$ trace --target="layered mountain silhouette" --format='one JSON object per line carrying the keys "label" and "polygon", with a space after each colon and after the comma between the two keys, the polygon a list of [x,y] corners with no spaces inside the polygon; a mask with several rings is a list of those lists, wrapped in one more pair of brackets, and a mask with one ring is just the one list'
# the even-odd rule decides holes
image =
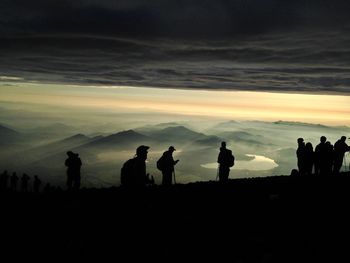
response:
{"label": "layered mountain silhouette", "polygon": [[7,145],[11,143],[14,143],[20,139],[20,133],[12,129],[6,127],[0,124],[0,145]]}
{"label": "layered mountain silhouette", "polygon": [[[84,173],[89,173],[89,181],[93,182],[100,181],[108,182],[106,184],[118,184],[118,174],[123,163],[134,156],[136,147],[143,144],[150,146],[148,167],[149,171],[159,181],[160,174],[155,165],[155,161],[170,145],[174,145],[177,150],[174,155],[181,161],[176,167],[176,175],[185,182],[207,180],[215,177],[216,171],[211,164],[216,162],[221,142],[226,141],[228,146],[233,152],[238,162],[242,161],[249,162],[253,157],[248,158],[246,154],[264,156],[276,162],[279,166],[268,171],[250,170],[244,170],[244,174],[236,172],[238,166],[233,168],[233,176],[249,177],[288,174],[296,165],[296,137],[304,136],[305,141],[311,141],[314,146],[318,143],[321,135],[325,135],[333,143],[343,135],[348,127],[322,126],[311,124],[287,122],[282,121],[274,122],[252,121],[229,121],[217,124],[213,123],[212,127],[201,132],[192,129],[193,124],[185,125],[176,122],[172,122],[143,126],[138,128],[109,133],[104,130],[96,132],[95,128],[89,130],[94,134],[71,133],[78,128],[58,123],[44,127],[52,126],[56,133],[47,134],[44,141],[39,138],[46,132],[39,129],[20,129],[20,133],[3,125],[0,126],[0,141],[9,145],[0,144],[0,169],[17,170],[46,175],[55,176],[62,179],[65,172],[64,161],[68,150],[79,153],[83,161]],[[65,137],[64,128],[70,135]],[[61,138],[57,139],[58,134],[61,134]],[[38,130],[38,134],[32,131]]]}
{"label": "layered mountain silhouette", "polygon": [[152,141],[153,140],[149,137],[136,132],[133,130],[128,130],[120,132],[104,137],[103,137],[88,143],[79,148],[82,149],[97,148],[104,149],[110,149],[129,148],[142,144],[146,144]]}
{"label": "layered mountain silhouette", "polygon": [[176,126],[172,127],[169,127],[159,130],[148,133],[148,137],[149,136],[159,141],[170,142],[180,142],[180,143],[204,139],[207,137],[205,134],[196,132],[189,129],[183,126]]}

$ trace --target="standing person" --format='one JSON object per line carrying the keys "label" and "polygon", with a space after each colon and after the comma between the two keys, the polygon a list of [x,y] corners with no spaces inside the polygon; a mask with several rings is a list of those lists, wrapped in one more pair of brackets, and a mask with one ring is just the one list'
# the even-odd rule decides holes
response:
{"label": "standing person", "polygon": [[30,179],[30,177],[25,173],[23,173],[21,180],[21,191],[24,192],[28,192],[28,182]]}
{"label": "standing person", "polygon": [[73,153],[72,151],[68,151],[67,153],[68,157],[65,161],[65,165],[67,168],[67,186],[68,190],[75,189],[73,190],[78,190],[80,186],[80,177],[81,179],[80,173],[80,169],[82,165],[81,159],[80,159],[78,154]]}
{"label": "standing person", "polygon": [[16,173],[17,172],[13,172],[13,173],[10,178],[10,189],[13,191],[17,191],[17,185],[19,178]]}
{"label": "standing person", "polygon": [[327,139],[325,136],[321,136],[320,139],[320,143],[316,146],[315,151],[315,174],[317,175],[321,174],[325,174],[325,170],[326,170],[325,166],[327,155],[327,148],[326,143]]}
{"label": "standing person", "polygon": [[234,164],[234,160],[235,160],[234,156],[232,153],[232,151],[226,148],[226,142],[222,142],[221,144],[220,151],[217,162],[219,163],[219,174],[218,174],[220,183],[221,182],[227,182],[228,180],[230,169]]}
{"label": "standing person", "polygon": [[148,152],[149,146],[142,145],[136,148],[136,154],[134,158],[130,159],[124,163],[121,169],[121,176],[120,181],[123,186],[134,187],[146,186],[148,183],[153,184],[154,182],[153,176],[150,180],[148,172],[146,174],[146,163]]}
{"label": "standing person", "polygon": [[172,185],[172,176],[174,172],[174,166],[180,161],[178,160],[175,161],[173,158],[173,152],[177,150],[173,147],[175,146],[170,146],[168,149],[168,151],[165,151],[162,156],[157,163],[157,167],[162,171],[162,185],[163,185],[167,186]]}
{"label": "standing person", "polygon": [[4,190],[4,192],[7,188],[8,180],[9,176],[7,170],[6,170],[1,174],[0,179],[0,190]]}
{"label": "standing person", "polygon": [[301,175],[305,175],[306,173],[306,148],[305,143],[303,138],[299,138],[297,139],[298,147],[296,152],[297,158],[297,164],[300,176]]}
{"label": "standing person", "polygon": [[312,175],[313,168],[314,164],[314,153],[313,146],[309,141],[305,146],[305,169],[306,175]]}
{"label": "standing person", "polygon": [[327,175],[325,176],[331,175],[333,171],[334,155],[334,146],[330,143],[332,142],[327,141],[325,144],[326,148],[326,152],[324,164],[324,170],[323,175]]}
{"label": "standing person", "polygon": [[345,153],[345,152],[350,151],[350,147],[346,144],[346,138],[347,137],[343,136],[334,144],[334,161],[333,174],[339,174],[340,170],[342,166]]}

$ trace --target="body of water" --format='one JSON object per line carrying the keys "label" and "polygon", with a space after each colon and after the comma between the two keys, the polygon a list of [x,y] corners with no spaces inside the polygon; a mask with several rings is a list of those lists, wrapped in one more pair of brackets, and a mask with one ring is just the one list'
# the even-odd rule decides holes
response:
{"label": "body of water", "polygon": [[[235,170],[248,170],[255,171],[270,170],[274,168],[278,167],[278,164],[272,159],[260,155],[246,154],[246,156],[255,158],[253,159],[248,161],[244,160],[236,160],[234,166]],[[209,169],[217,169],[218,167],[218,163],[208,163],[206,164],[202,164],[201,167]]]}

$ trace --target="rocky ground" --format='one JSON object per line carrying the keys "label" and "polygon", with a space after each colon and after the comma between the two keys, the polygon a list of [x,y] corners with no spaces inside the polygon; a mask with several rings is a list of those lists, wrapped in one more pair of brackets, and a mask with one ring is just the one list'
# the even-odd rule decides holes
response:
{"label": "rocky ground", "polygon": [[1,256],[20,257],[38,259],[72,258],[104,260],[111,257],[122,262],[140,260],[148,261],[161,260],[166,262],[187,260],[217,262],[297,262],[302,261],[315,262],[322,259],[334,262],[345,261],[348,254],[350,227],[349,205],[350,197],[350,172],[338,176],[318,177],[297,177],[283,176],[263,178],[230,180],[226,185],[215,182],[206,182],[168,187],[153,186],[142,189],[111,188],[105,189],[82,189],[78,194],[59,191],[40,194],[3,192],[0,196],[1,214]]}

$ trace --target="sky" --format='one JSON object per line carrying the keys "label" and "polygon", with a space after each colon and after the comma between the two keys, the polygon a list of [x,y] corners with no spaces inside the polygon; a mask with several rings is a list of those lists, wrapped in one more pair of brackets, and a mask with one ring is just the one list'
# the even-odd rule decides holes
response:
{"label": "sky", "polygon": [[0,4],[0,104],[13,103],[44,105],[79,106],[104,110],[117,109],[122,112],[130,111],[163,112],[197,116],[212,115],[218,117],[275,120],[281,119],[336,124],[349,124],[347,105],[350,91],[350,20],[349,16],[350,2],[343,0],[178,0],[163,1],[159,0],[78,0],[74,1],[60,0],[3,0]]}
{"label": "sky", "polygon": [[61,108],[88,112],[87,116],[81,118],[91,122],[91,112],[124,113],[145,114],[141,117],[151,120],[150,116],[166,115],[173,114],[181,116],[183,120],[195,117],[210,119],[254,120],[271,121],[281,120],[290,121],[298,121],[310,123],[321,123],[331,125],[350,125],[350,96],[307,94],[294,94],[277,92],[233,91],[200,90],[145,88],[121,86],[90,86],[28,83],[18,82],[7,82],[7,85],[0,85],[1,103],[15,103],[24,108],[25,104],[34,105],[42,109],[49,107],[54,109]]}

